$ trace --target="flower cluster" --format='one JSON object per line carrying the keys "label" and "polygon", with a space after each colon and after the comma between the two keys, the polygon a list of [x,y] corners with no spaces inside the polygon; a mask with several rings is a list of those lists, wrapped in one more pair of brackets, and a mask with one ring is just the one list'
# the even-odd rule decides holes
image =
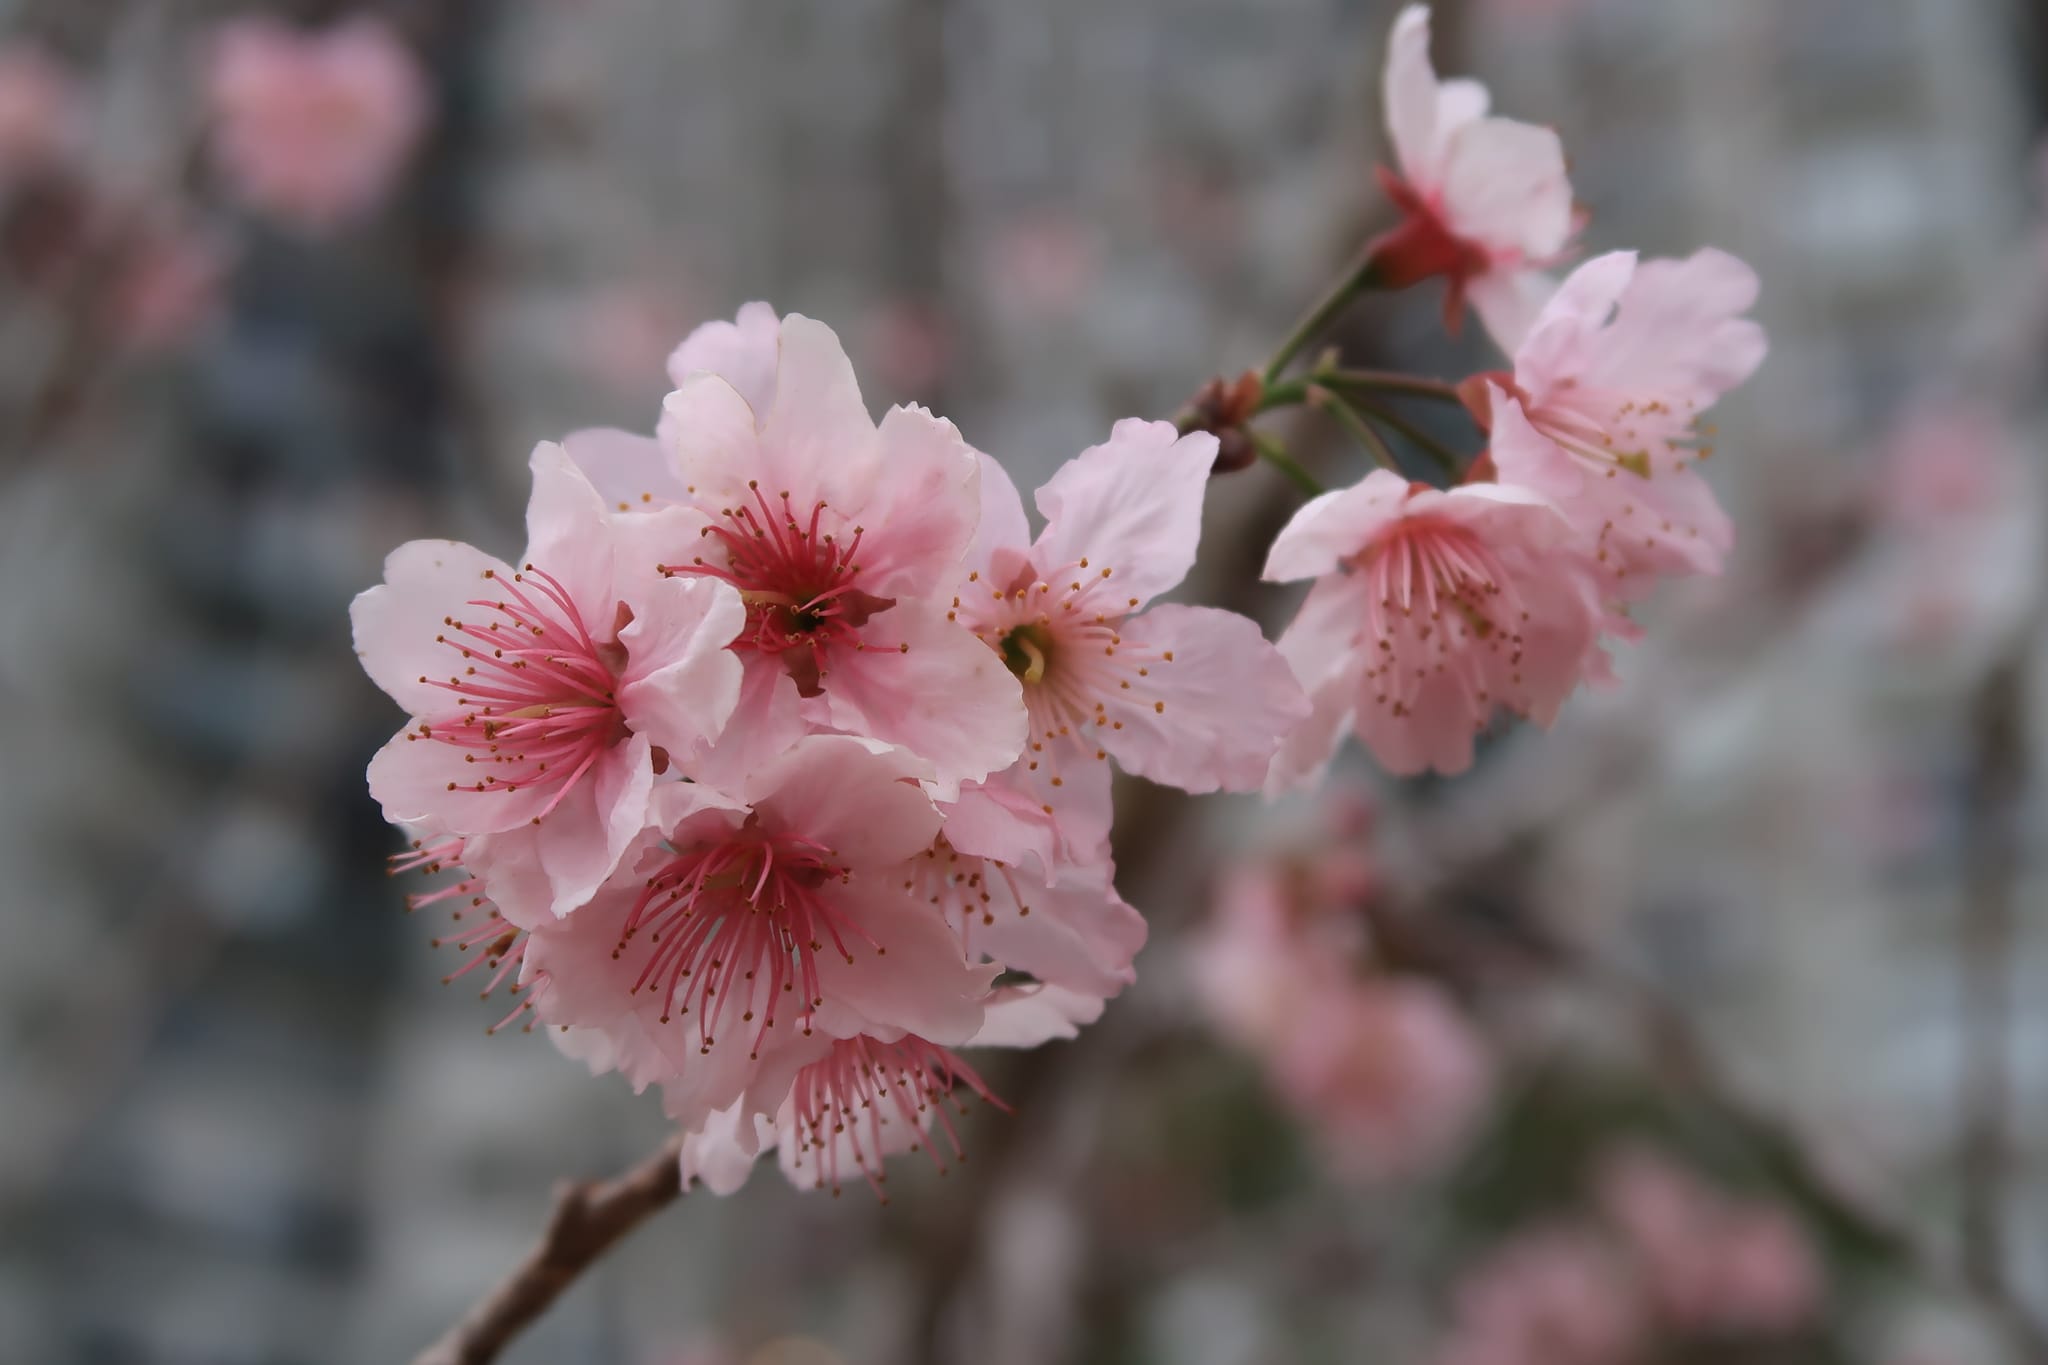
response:
{"label": "flower cluster", "polygon": [[362,665],[411,717],[370,765],[371,792],[419,841],[405,864],[462,870],[451,888],[470,968],[511,985],[566,1052],[660,1092],[685,1134],[685,1173],[725,1191],[770,1147],[793,1181],[835,1188],[854,1171],[878,1183],[887,1154],[954,1142],[947,1104],[989,1089],[952,1049],[1069,1037],[1129,980],[1146,924],[1113,889],[1108,762],[1190,791],[1258,789],[1281,739],[1308,711],[1288,666],[1251,621],[1216,609],[1152,604],[1191,568],[1216,438],[1128,420],[1058,471],[1035,496],[1045,524],[1034,537],[1016,487],[949,423],[916,406],[871,419],[837,337],[823,324],[753,303],[678,347],[656,437],[589,431],[535,450],[525,552],[513,562],[446,540],[402,545],[352,611]]}
{"label": "flower cluster", "polygon": [[1568,246],[1576,224],[1559,144],[1551,131],[1488,115],[1486,90],[1471,81],[1439,82],[1428,61],[1428,10],[1412,5],[1397,19],[1386,65],[1387,118],[1401,173],[1382,176],[1402,222],[1370,246],[1358,279],[1385,288],[1443,276],[1453,322],[1469,296],[1512,367],[1473,376],[1457,387],[1491,443],[1454,486],[1439,490],[1386,468],[1305,505],[1274,542],[1264,576],[1316,583],[1280,645],[1314,702],[1314,719],[1291,738],[1272,775],[1275,790],[1314,780],[1346,733],[1355,733],[1391,773],[1460,772],[1472,762],[1474,737],[1500,708],[1547,725],[1580,682],[1609,679],[1603,639],[1635,633],[1624,611],[1662,577],[1719,573],[1732,544],[1732,526],[1696,466],[1712,452],[1702,414],[1757,369],[1766,350],[1762,330],[1743,316],[1757,296],[1755,274],[1728,254],[1706,249],[1684,260],[1646,260],[1622,251],[1591,258],[1559,282],[1546,271]]}
{"label": "flower cluster", "polygon": [[[1110,845],[1110,766],[1187,792],[1281,790],[1315,780],[1352,733],[1394,774],[1461,771],[1499,710],[1549,723],[1580,682],[1609,680],[1605,641],[1635,633],[1626,611],[1661,578],[1719,572],[1732,528],[1696,467],[1710,452],[1701,414],[1762,362],[1751,271],[1714,250],[1673,262],[1603,254],[1554,279],[1580,227],[1556,134],[1489,114],[1483,88],[1432,71],[1426,8],[1399,16],[1386,59],[1387,118],[1398,168],[1382,178],[1401,219],[1261,372],[1206,385],[1179,423],[1123,420],[1036,490],[1037,530],[1003,467],[921,406],[871,417],[837,337],[820,323],[753,303],[681,343],[653,436],[589,430],[535,451],[525,553],[510,562],[450,541],[403,545],[353,611],[359,657],[411,719],[370,764],[370,787],[389,817],[419,835],[406,864],[460,871],[441,893],[465,918],[455,942],[572,1056],[662,1092],[690,1178],[730,1190],[770,1147],[796,1182],[835,1188],[852,1171],[878,1183],[887,1154],[957,1145],[947,1105],[991,1090],[955,1049],[1069,1037],[1129,981],[1146,923],[1115,891]],[[1257,877],[1234,886],[1199,968],[1220,1014],[1361,1177],[1407,1169],[1452,1145],[1486,1099],[1488,1060],[1454,1005],[1433,986],[1386,975],[1363,978],[1291,908],[1299,897]],[[248,184],[318,220],[349,211],[418,125],[402,97],[373,117],[352,103],[399,79],[361,35],[331,34],[321,56],[256,31],[224,59],[222,151]],[[1265,456],[1315,485],[1251,420],[1291,401],[1325,409],[1352,428],[1383,467],[1300,508],[1271,546],[1264,577],[1315,582],[1276,648],[1252,620],[1212,607],[1162,602],[1193,566],[1209,480]],[[1288,362],[1356,294],[1442,277],[1452,326],[1469,299],[1511,364],[1455,383],[1316,366],[1288,380]],[[1419,444],[1429,438],[1368,400],[1380,389],[1455,403],[1488,441],[1441,486],[1411,481],[1368,416]]]}
{"label": "flower cluster", "polygon": [[1800,1225],[1783,1208],[1721,1192],[1653,1147],[1630,1146],[1605,1154],[1593,1176],[1597,1217],[1546,1219],[1501,1243],[1467,1273],[1454,1296],[1451,1329],[1433,1359],[1440,1365],[1612,1365],[1658,1355],[1654,1346],[1713,1344],[1724,1352],[1792,1341],[1816,1319],[1827,1291],[1818,1254]]}
{"label": "flower cluster", "polygon": [[1448,994],[1433,982],[1380,968],[1361,912],[1376,896],[1374,868],[1362,850],[1370,808],[1341,797],[1325,807],[1323,840],[1311,851],[1246,860],[1231,867],[1220,885],[1212,920],[1196,941],[1190,965],[1198,996],[1220,1032],[1258,1059],[1276,1096],[1307,1123],[1337,1173],[1363,1183],[1410,1176],[1441,1166],[1454,1155],[1491,1099],[1494,1065],[1486,1045]]}

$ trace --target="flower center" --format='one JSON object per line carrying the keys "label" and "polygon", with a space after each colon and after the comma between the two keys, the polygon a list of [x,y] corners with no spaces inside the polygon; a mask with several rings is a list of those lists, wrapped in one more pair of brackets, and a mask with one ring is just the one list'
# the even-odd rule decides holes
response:
{"label": "flower center", "polygon": [[1389,641],[1403,624],[1412,627],[1417,638],[1425,641],[1443,625],[1446,610],[1475,637],[1483,639],[1495,634],[1510,603],[1501,600],[1508,575],[1495,554],[1478,535],[1461,525],[1428,517],[1406,517],[1352,562],[1369,584],[1369,611],[1374,635]]}
{"label": "flower center", "polygon": [[1024,683],[1035,684],[1043,681],[1054,646],[1052,630],[1047,624],[1029,623],[1014,627],[1000,637],[998,648],[1008,669]]}
{"label": "flower center", "polygon": [[782,1139],[799,1146],[794,1165],[813,1172],[815,1185],[838,1192],[842,1162],[856,1166],[879,1196],[883,1194],[883,1160],[890,1150],[927,1150],[942,1173],[946,1163],[924,1132],[936,1121],[957,1161],[964,1155],[949,1103],[956,1086],[963,1085],[990,1103],[1007,1110],[972,1069],[950,1052],[912,1034],[890,1044],[864,1036],[837,1041],[829,1055],[798,1072],[791,1097],[795,1131]]}
{"label": "flower center", "polygon": [[866,593],[857,586],[860,568],[856,558],[865,531],[857,525],[846,541],[825,526],[826,502],[812,506],[807,520],[799,520],[786,490],[772,506],[755,481],[748,482],[754,505],[723,510],[725,523],[705,526],[701,534],[717,539],[725,557],[723,566],[697,555],[687,564],[664,566],[664,572],[702,574],[734,584],[748,608],[748,623],[735,645],[778,657],[804,697],[819,694],[831,648],[869,648],[858,634],[870,617],[891,607],[895,600]]}
{"label": "flower center", "polygon": [[845,880],[846,870],[831,861],[830,849],[788,835],[766,836],[750,823],[726,841],[680,851],[649,880],[629,916],[613,956],[620,957],[644,930],[650,952],[631,990],[653,989],[661,993],[663,1024],[679,1013],[697,1015],[701,1051],[709,1052],[726,1011],[736,1009],[741,1023],[760,1021],[749,1046],[755,1055],[783,1006],[782,995],[803,992],[796,1010],[807,1034],[813,1012],[824,1002],[817,959],[829,947],[849,964],[855,961],[849,942],[865,943],[879,954],[884,950],[835,904],[830,887]]}
{"label": "flower center", "polygon": [[553,796],[535,820],[550,812],[605,751],[628,735],[617,702],[615,665],[624,661],[616,643],[599,643],[560,582],[529,563],[508,582],[492,570],[484,575],[505,590],[503,598],[471,600],[465,605],[485,609],[484,620],[461,620],[449,615],[436,639],[460,657],[461,670],[445,679],[419,679],[450,693],[457,708],[452,717],[420,722],[407,739],[440,742],[467,751],[465,758],[478,769],[474,784],[450,782],[449,789],[512,792],[535,787],[551,788]]}

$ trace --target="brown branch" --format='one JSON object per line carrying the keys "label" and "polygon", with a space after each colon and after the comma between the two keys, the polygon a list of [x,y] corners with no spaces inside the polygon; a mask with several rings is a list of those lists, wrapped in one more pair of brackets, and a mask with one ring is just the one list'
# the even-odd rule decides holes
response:
{"label": "brown branch", "polygon": [[564,1291],[612,1246],[654,1214],[680,1197],[680,1138],[673,1138],[637,1166],[609,1182],[565,1182],[557,1188],[554,1205],[541,1238],[520,1264],[440,1339],[415,1359],[414,1365],[489,1365],[519,1332],[543,1314]]}

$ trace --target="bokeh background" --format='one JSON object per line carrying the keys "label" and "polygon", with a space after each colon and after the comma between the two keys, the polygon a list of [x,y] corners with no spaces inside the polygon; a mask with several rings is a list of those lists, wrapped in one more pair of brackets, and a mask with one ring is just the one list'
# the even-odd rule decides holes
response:
{"label": "bokeh background", "polygon": [[[1123,415],[1170,416],[1204,378],[1254,364],[1386,215],[1373,190],[1383,0],[415,0],[269,6],[296,24],[377,13],[418,57],[428,113],[389,193],[347,222],[310,228],[248,201],[209,148],[209,44],[252,7],[183,0],[4,0],[0,44],[45,53],[78,87],[63,154],[0,177],[0,1361],[241,1365],[406,1360],[511,1263],[539,1228],[552,1181],[620,1169],[663,1137],[659,1106],[494,1023],[382,870],[395,842],[362,789],[362,764],[399,718],[352,664],[345,606],[402,538],[444,534],[515,551],[527,450],[580,425],[652,426],[676,339],[754,297],[834,324],[874,404],[924,400],[1031,486]],[[1593,249],[1726,247],[1759,270],[1772,359],[1723,410],[1710,476],[1741,527],[1731,575],[1661,595],[1614,691],[1576,698],[1555,733],[1506,732],[1461,780],[1388,784],[1357,760],[1324,804],[1120,790],[1121,890],[1153,923],[1138,982],[1083,1039],[986,1066],[1017,1112],[968,1121],[969,1162],[943,1178],[902,1161],[889,1203],[794,1192],[769,1168],[736,1198],[686,1197],[580,1283],[506,1359],[603,1365],[1446,1361],[1502,1248],[1560,1227],[1604,1239],[1613,1302],[1647,1271],[1599,1221],[1602,1162],[1644,1149],[1779,1228],[1778,1259],[1728,1261],[1796,1301],[1780,1321],[1666,1333],[1628,1358],[1949,1365],[2043,1359],[2022,1320],[2048,1318],[2048,952],[2040,847],[2043,358],[2048,355],[2048,242],[2040,138],[2048,119],[2048,14],[2028,0],[1438,0],[1438,66],[1485,77],[1503,110],[1562,129]],[[1375,923],[1375,970],[1432,982],[1482,1042],[1494,1080],[1484,1110],[1410,1169],[1360,1176],[1209,1007],[1196,966],[1222,897],[1256,886]],[[1250,579],[1292,491],[1262,468],[1217,482],[1195,593],[1280,622],[1294,599]],[[1362,362],[1452,377],[1497,363],[1475,329],[1450,342],[1428,289],[1362,308],[1341,339]],[[1326,477],[1356,477],[1359,455],[1308,422],[1288,435]],[[0,150],[25,85],[0,62]]]}

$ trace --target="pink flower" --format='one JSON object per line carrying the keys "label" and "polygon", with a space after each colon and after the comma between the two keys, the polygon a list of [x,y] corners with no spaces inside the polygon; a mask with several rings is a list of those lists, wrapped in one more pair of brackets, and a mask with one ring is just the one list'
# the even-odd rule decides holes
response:
{"label": "pink flower", "polygon": [[1064,991],[1067,1001],[1094,1001],[1087,1020],[1134,978],[1133,959],[1146,940],[1146,921],[1113,890],[1113,869],[1105,847],[1085,861],[1068,858],[1048,837],[1040,812],[1008,797],[1014,791],[1006,775],[963,788],[959,799],[944,806],[946,822],[935,844],[912,864],[905,886],[912,899],[940,908],[970,958],[990,960]]}
{"label": "pink flower", "polygon": [[942,795],[1012,763],[1025,738],[1018,683],[950,613],[942,594],[958,579],[980,506],[978,459],[953,426],[918,407],[894,407],[878,425],[868,418],[850,365],[829,327],[796,315],[778,321],[765,305],[749,304],[734,324],[709,324],[686,340],[669,363],[680,387],[667,398],[660,434],[684,491],[679,509],[665,516],[662,564],[677,577],[720,580],[737,588],[747,607],[747,625],[734,646],[745,664],[745,684],[722,771],[743,772],[808,729],[860,734],[905,747],[931,764],[931,778]]}
{"label": "pink flower", "polygon": [[1446,318],[1454,328],[1468,296],[1497,340],[1511,349],[1548,286],[1539,272],[1566,248],[1574,229],[1572,199],[1560,141],[1553,130],[1488,115],[1489,94],[1473,80],[1439,81],[1429,59],[1430,16],[1426,5],[1409,5],[1397,18],[1389,42],[1384,81],[1387,126],[1400,173],[1381,172],[1382,185],[1404,215],[1402,223],[1369,248],[1378,284],[1397,289],[1440,274],[1447,279]]}
{"label": "pink flower", "polygon": [[474,870],[517,869],[492,883],[492,896],[509,917],[529,927],[547,911],[566,913],[595,892],[645,825],[654,778],[673,763],[689,765],[717,738],[736,702],[741,668],[725,647],[741,629],[745,609],[731,589],[711,582],[661,578],[650,550],[636,548],[634,519],[613,518],[561,446],[545,442],[534,451],[527,552],[518,569],[465,544],[419,540],[400,547],[386,561],[386,583],[359,595],[352,607],[356,651],[370,677],[414,717],[369,765],[370,788],[390,819],[469,838],[464,858]]}
{"label": "pink flower", "polygon": [[1740,316],[1756,299],[1757,281],[1749,267],[1725,253],[1705,249],[1686,260],[1637,262],[1633,253],[1606,254],[1576,269],[1538,314],[1514,359],[1513,401],[1492,395],[1492,453],[1501,483],[1530,488],[1554,500],[1593,545],[1606,596],[1639,597],[1658,575],[1718,573],[1733,539],[1731,524],[1694,466],[1712,452],[1697,424],[1707,408],[1755,371],[1767,348],[1758,324]]}
{"label": "pink flower", "polygon": [[1308,708],[1285,663],[1250,619],[1214,608],[1145,604],[1179,584],[1195,559],[1202,503],[1218,443],[1209,433],[1180,436],[1168,422],[1117,422],[1109,439],[1070,461],[1037,492],[1036,503],[1048,524],[1031,540],[1021,499],[999,466],[984,458],[980,530],[968,573],[949,614],[977,633],[1022,685],[1031,736],[1015,780],[1040,796],[1045,810],[1106,808],[1107,756],[1139,775],[1192,792],[1257,788],[1280,740]]}
{"label": "pink flower", "polygon": [[82,98],[72,74],[41,48],[17,40],[0,46],[0,188],[58,165],[78,151],[83,127]]}
{"label": "pink flower", "polygon": [[950,1051],[910,1034],[888,1042],[867,1035],[820,1041],[819,1056],[798,1070],[785,1098],[771,1113],[748,1115],[745,1104],[723,1110],[685,1139],[681,1161],[685,1187],[700,1180],[716,1194],[732,1193],[744,1183],[759,1153],[774,1148],[786,1177],[799,1188],[830,1188],[836,1196],[844,1178],[858,1172],[880,1196],[884,1191],[886,1157],[923,1149],[942,1173],[948,1168],[932,1129],[936,1128],[957,1161],[964,1153],[951,1111],[959,1102],[956,1091],[968,1091],[1002,1107],[976,1073]]}
{"label": "pink flower", "polygon": [[1631,1147],[1608,1158],[1598,1180],[1600,1204],[1637,1256],[1660,1311],[1677,1330],[1700,1333],[1774,1334],[1797,1330],[1816,1315],[1823,1292],[1822,1272],[1807,1237],[1782,1209],[1726,1197],[1652,1149]]}
{"label": "pink flower", "polygon": [[1308,1120],[1334,1165],[1351,1179],[1377,1181],[1417,1173],[1449,1160],[1492,1094],[1492,1070],[1485,1047],[1453,1003],[1431,984],[1389,977],[1325,989],[1298,997],[1271,1067],[1275,1085],[1288,1104]]}
{"label": "pink flower", "polygon": [[932,845],[941,815],[915,780],[922,766],[905,753],[849,736],[810,736],[754,771],[731,797],[696,783],[662,783],[650,799],[650,829],[594,900],[565,919],[536,927],[525,952],[524,981],[537,987],[539,1016],[573,1035],[558,1040],[601,1070],[620,1070],[637,1087],[660,1085],[672,1117],[694,1132],[715,1112],[746,1099],[747,1114],[776,1112],[796,1074],[824,1049],[819,1039],[916,1035],[941,1047],[968,1041],[982,1025],[993,968],[970,965],[941,913],[905,894],[906,865]]}
{"label": "pink flower", "polygon": [[368,213],[384,198],[429,117],[429,92],[415,56],[382,21],[360,16],[319,33],[301,32],[269,18],[253,17],[229,22],[216,37],[208,88],[215,120],[215,154],[223,173],[248,205],[300,227],[323,231]]}
{"label": "pink flower", "polygon": [[1435,1356],[1439,1365],[1608,1365],[1628,1359],[1641,1344],[1642,1322],[1623,1270],[1597,1237],[1579,1229],[1559,1225],[1525,1232],[1498,1247],[1468,1275],[1456,1294],[1454,1331]]}
{"label": "pink flower", "polygon": [[1438,490],[1378,469],[1352,488],[1324,494],[1301,508],[1276,539],[1264,570],[1267,580],[1318,579],[1278,645],[1314,704],[1311,717],[1293,733],[1275,763],[1269,789],[1301,784],[1321,772],[1345,734],[1354,731],[1390,773],[1459,772],[1471,765],[1474,736],[1500,707],[1547,726],[1583,676],[1600,676],[1605,661],[1596,647],[1600,621],[1590,564],[1562,515],[1547,500],[1525,489],[1483,483]]}

